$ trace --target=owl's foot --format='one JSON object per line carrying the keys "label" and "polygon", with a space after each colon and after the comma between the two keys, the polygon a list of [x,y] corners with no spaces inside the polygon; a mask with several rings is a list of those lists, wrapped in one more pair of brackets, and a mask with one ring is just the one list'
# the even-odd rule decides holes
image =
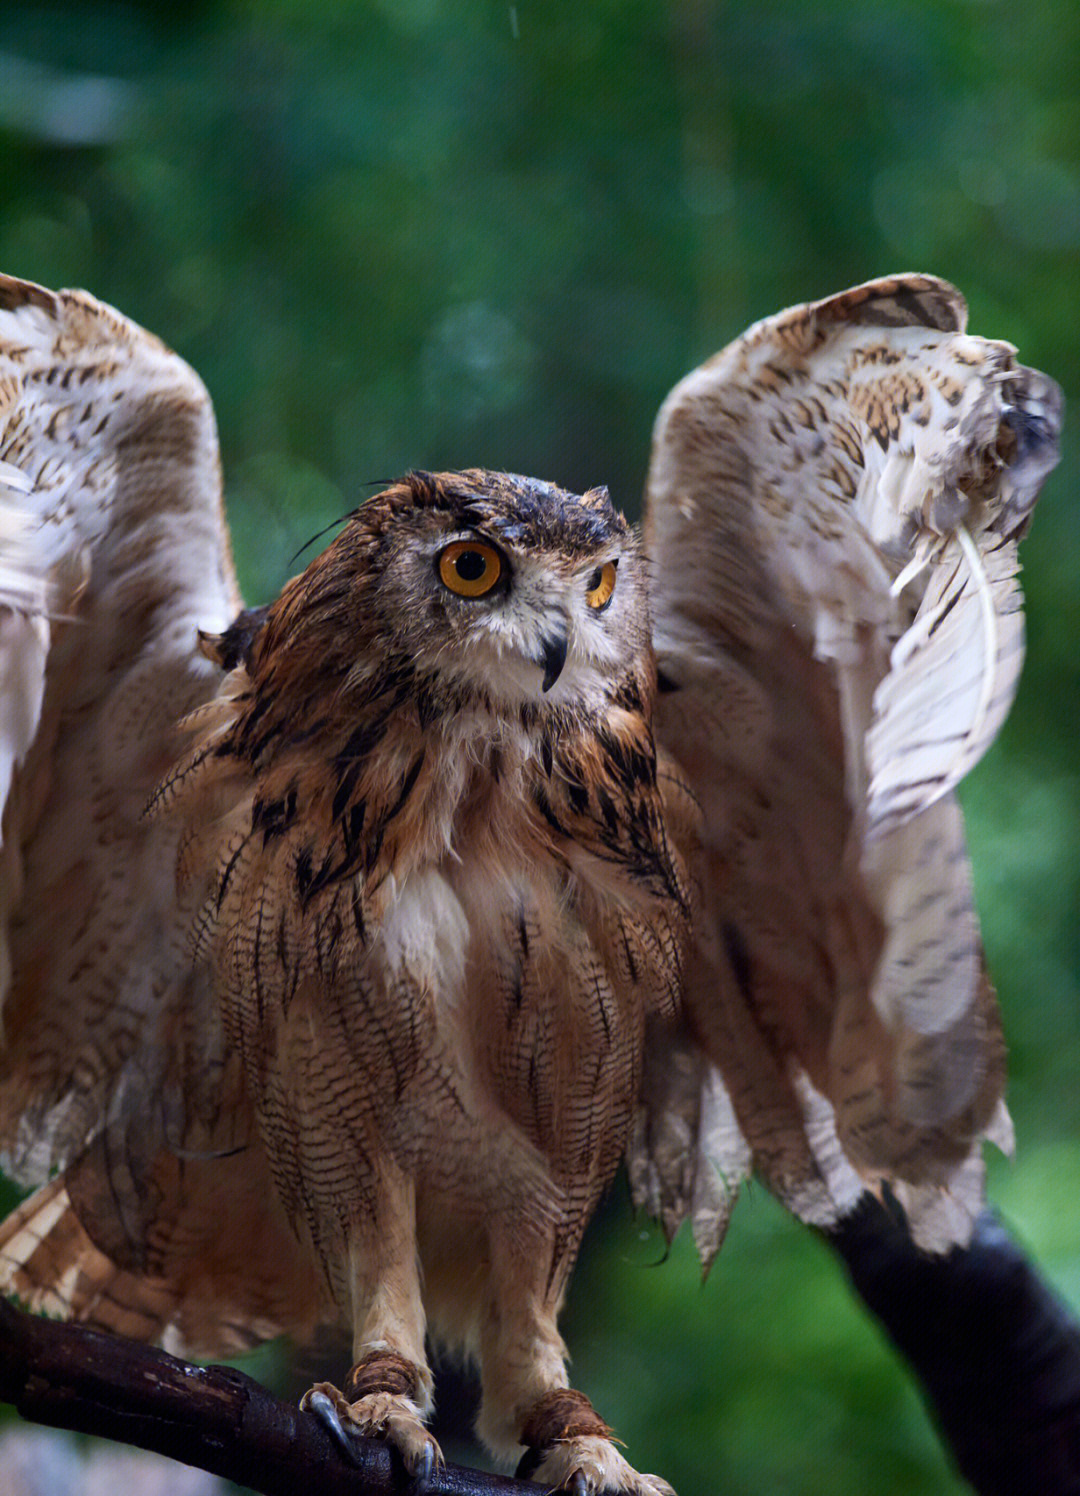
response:
{"label": "owl's foot", "polygon": [[539,1454],[537,1463],[528,1463],[531,1450],[526,1455],[518,1472],[519,1476],[528,1470],[528,1477],[548,1491],[565,1491],[577,1496],[654,1496],[675,1496],[673,1488],[659,1476],[636,1472],[608,1439],[596,1436],[577,1436],[554,1445]]}
{"label": "owl's foot", "polygon": [[527,1448],[517,1470],[518,1477],[533,1480],[548,1491],[565,1491],[577,1496],[676,1496],[671,1486],[659,1477],[636,1472],[612,1444],[610,1429],[596,1413],[586,1397],[570,1388],[547,1393],[533,1408],[520,1435]]}
{"label": "owl's foot", "polygon": [[[376,1438],[387,1442],[398,1451],[409,1474],[416,1480],[426,1480],[444,1461],[439,1445],[424,1426],[418,1405],[408,1391],[396,1386],[393,1390],[367,1390],[372,1381],[370,1364],[363,1363],[352,1370],[346,1384],[347,1391],[361,1394],[351,1400],[330,1383],[317,1383],[301,1398],[301,1409],[315,1414],[326,1426],[349,1458],[355,1461],[355,1450],[352,1441],[357,1438]],[[403,1376],[381,1379],[401,1383]]]}

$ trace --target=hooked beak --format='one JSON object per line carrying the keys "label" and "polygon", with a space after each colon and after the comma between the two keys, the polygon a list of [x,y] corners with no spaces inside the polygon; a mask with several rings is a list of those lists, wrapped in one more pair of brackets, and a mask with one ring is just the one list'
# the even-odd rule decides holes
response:
{"label": "hooked beak", "polygon": [[548,692],[560,677],[567,658],[568,646],[568,633],[565,627],[559,632],[544,638],[541,645],[541,654],[537,663],[543,666],[544,672],[542,687],[544,693]]}

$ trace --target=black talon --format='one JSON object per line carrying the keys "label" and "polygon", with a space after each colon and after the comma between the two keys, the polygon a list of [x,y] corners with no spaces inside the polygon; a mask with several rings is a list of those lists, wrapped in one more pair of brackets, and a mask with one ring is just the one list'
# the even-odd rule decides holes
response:
{"label": "black talon", "polygon": [[525,1450],[515,1471],[515,1478],[519,1480],[529,1480],[538,1468],[541,1462],[543,1451],[530,1445]]}
{"label": "black talon", "polygon": [[412,1473],[413,1486],[418,1490],[425,1489],[435,1469],[436,1464],[435,1447],[429,1443],[424,1446],[423,1451],[418,1460],[417,1467]]}
{"label": "black talon", "polygon": [[356,1449],[349,1435],[343,1425],[334,1403],[326,1394],[320,1391],[312,1391],[305,1400],[305,1409],[313,1414],[321,1421],[338,1444],[352,1464],[360,1464]]}

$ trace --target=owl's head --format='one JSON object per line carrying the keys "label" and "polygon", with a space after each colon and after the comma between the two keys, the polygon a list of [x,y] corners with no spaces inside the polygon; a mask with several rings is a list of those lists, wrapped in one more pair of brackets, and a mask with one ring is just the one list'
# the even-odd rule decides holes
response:
{"label": "owl's head", "polygon": [[365,668],[376,670],[379,647],[406,657],[417,673],[472,690],[503,706],[545,702],[586,705],[598,702],[649,646],[650,633],[644,563],[638,538],[600,487],[579,496],[538,480],[480,470],[443,474],[415,473],[363,504],[333,547],[355,558],[353,607],[361,610],[372,649],[370,662],[359,660],[350,674],[359,685]]}

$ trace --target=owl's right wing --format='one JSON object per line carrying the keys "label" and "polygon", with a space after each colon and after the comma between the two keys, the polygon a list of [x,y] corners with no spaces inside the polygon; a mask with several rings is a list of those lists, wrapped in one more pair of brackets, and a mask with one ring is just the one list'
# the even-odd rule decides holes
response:
{"label": "owl's right wing", "polygon": [[[222,505],[216,429],[208,394],[191,369],[153,337],[91,296],[0,277],[0,936],[3,1024],[0,1051],[0,1156],[8,1174],[41,1188],[0,1230],[0,1283],[35,1304],[145,1337],[221,1346],[221,1323],[234,1316],[238,1341],[258,1318],[273,1323],[275,1288],[255,1291],[249,1245],[275,1199],[260,1149],[250,1149],[250,1112],[225,1048],[208,978],[192,961],[188,921],[176,899],[177,828],[142,814],[153,790],[178,753],[177,721],[216,692],[221,672],[198,652],[198,630],[222,631],[239,608]],[[266,1261],[290,1261],[288,1235],[270,1222]],[[208,1153],[236,1157],[208,1171]],[[247,1225],[228,1241],[228,1219]]]}
{"label": "owl's right wing", "polygon": [[1061,396],[1050,380],[1017,364],[1010,346],[964,335],[964,301],[946,283],[914,274],[873,283],[763,321],[679,384],[664,403],[655,432],[645,528],[654,574],[655,635],[660,682],[655,735],[671,759],[669,799],[697,801],[700,824],[686,831],[696,887],[695,947],[684,999],[693,1037],[675,1041],[676,1087],[654,1078],[650,1108],[630,1159],[640,1198],[664,1211],[668,1228],[690,1213],[707,1254],[716,1247],[739,1177],[752,1165],[798,1215],[825,1226],[853,1207],[863,1190],[889,1186],[905,1204],[916,1239],[935,1249],[964,1238],[981,1197],[981,1136],[1009,1143],[998,1010],[984,968],[956,786],[993,740],[1012,701],[1024,647],[1016,549],[1042,481],[1056,459]]}

